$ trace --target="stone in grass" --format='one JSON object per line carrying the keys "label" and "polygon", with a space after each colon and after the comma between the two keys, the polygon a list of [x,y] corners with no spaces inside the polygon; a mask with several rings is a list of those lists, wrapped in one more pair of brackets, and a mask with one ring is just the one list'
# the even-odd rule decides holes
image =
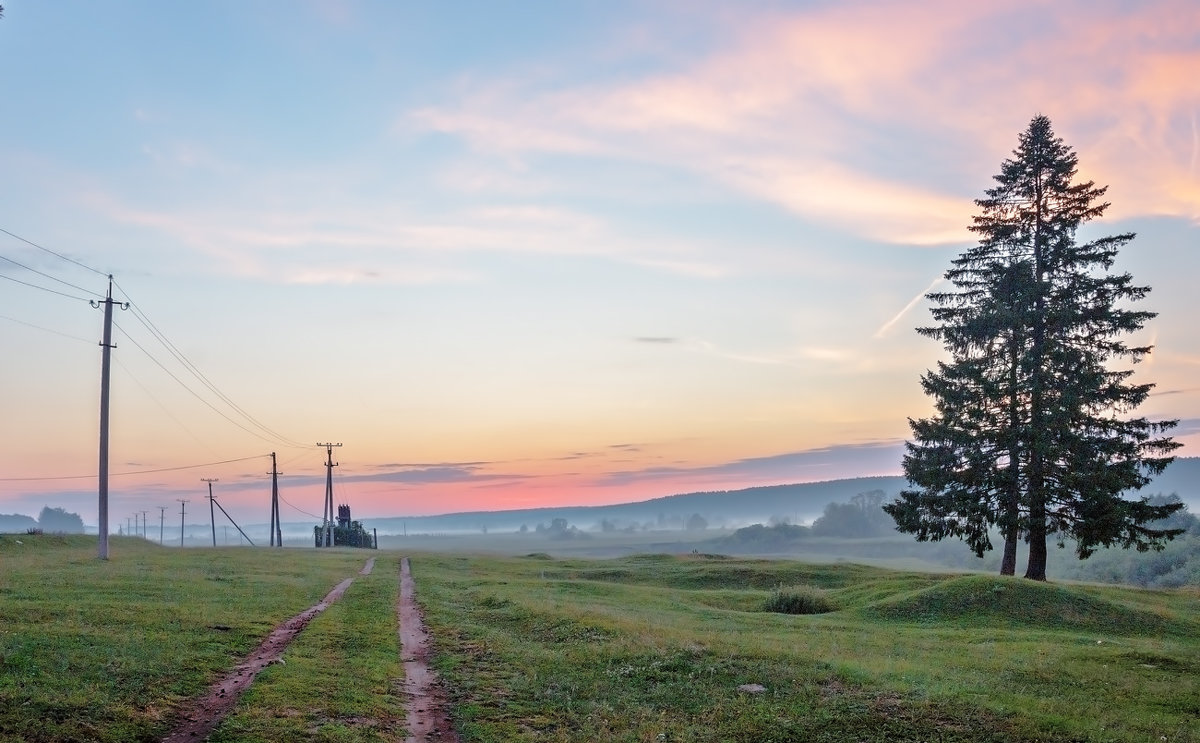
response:
{"label": "stone in grass", "polygon": [[765,692],[766,689],[763,685],[755,683],[741,684],[737,688],[738,691],[751,694],[759,694]]}

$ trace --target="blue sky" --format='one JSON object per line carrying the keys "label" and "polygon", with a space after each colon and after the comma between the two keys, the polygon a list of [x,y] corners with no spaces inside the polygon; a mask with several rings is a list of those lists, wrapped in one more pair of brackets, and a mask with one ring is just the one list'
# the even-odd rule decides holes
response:
{"label": "blue sky", "polygon": [[[119,312],[113,383],[113,472],[171,471],[114,478],[114,515],[201,493],[199,477],[218,477],[233,513],[264,514],[266,452],[278,450],[301,510],[320,513],[323,451],[297,445],[338,440],[342,494],[363,516],[625,501],[687,491],[897,472],[908,419],[930,412],[917,380],[941,352],[912,328],[930,321],[923,296],[971,239],[965,225],[1030,118],[1044,112],[1080,157],[1082,175],[1109,186],[1110,214],[1088,233],[1139,232],[1117,266],[1155,289],[1143,306],[1160,313],[1140,338],[1158,346],[1138,376],[1160,385],[1141,413],[1182,419],[1183,455],[1198,455],[1200,341],[1193,329],[1197,269],[1200,19],[1187,2],[986,4],[865,2],[424,4],[371,2],[51,3],[10,0],[0,21],[0,61],[7,70],[0,105],[0,228],[114,276],[139,313]],[[0,232],[0,255],[74,285],[70,287],[2,260],[0,274],[69,293],[77,299],[0,281],[0,339],[5,345],[0,471],[5,478],[81,477],[95,470],[100,317],[84,300],[106,290],[103,277]],[[0,480],[0,512],[72,503],[94,523],[88,480]],[[236,409],[193,375],[148,327],[156,328]]]}

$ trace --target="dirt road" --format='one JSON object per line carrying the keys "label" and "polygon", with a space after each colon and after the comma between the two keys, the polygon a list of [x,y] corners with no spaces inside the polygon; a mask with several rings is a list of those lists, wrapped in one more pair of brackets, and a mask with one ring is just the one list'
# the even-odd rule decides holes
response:
{"label": "dirt road", "polygon": [[[261,670],[279,659],[285,649],[308,624],[315,617],[340,597],[353,582],[354,578],[347,578],[338,584],[318,603],[276,627],[259,646],[227,674],[212,685],[203,696],[193,700],[180,711],[179,719],[171,733],[162,739],[162,743],[177,743],[203,741],[233,709],[237,701]],[[373,563],[372,559],[363,569],[363,574],[369,573]]]}
{"label": "dirt road", "polygon": [[435,673],[429,666],[430,653],[429,638],[422,617],[414,599],[414,589],[408,557],[401,561],[400,594],[398,609],[401,653],[405,676],[404,689],[407,700],[407,727],[410,734],[405,743],[457,743],[458,739],[449,720],[447,696]]}
{"label": "dirt road", "polygon": [[[429,637],[414,598],[414,587],[407,558],[403,558],[400,572],[400,594],[397,606],[400,646],[405,677],[403,686],[406,703],[407,743],[459,743],[449,719],[447,697],[435,674],[429,667]],[[280,658],[285,649],[312,620],[340,597],[355,579],[347,578],[334,587],[321,601],[275,628],[261,644],[227,674],[214,683],[204,695],[191,701],[181,709],[175,728],[162,739],[162,743],[194,743],[205,740],[228,715],[259,672]],[[363,576],[370,575],[376,558],[371,558],[358,573]]]}

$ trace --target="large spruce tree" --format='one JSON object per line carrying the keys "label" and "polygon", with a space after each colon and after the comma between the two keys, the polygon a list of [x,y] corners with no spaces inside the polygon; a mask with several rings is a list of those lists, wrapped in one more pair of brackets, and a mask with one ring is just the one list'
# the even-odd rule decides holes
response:
{"label": "large spruce tree", "polygon": [[1176,423],[1124,417],[1143,402],[1154,385],[1131,383],[1132,370],[1111,368],[1118,360],[1139,361],[1151,348],[1125,345],[1121,337],[1138,330],[1155,314],[1128,308],[1150,290],[1133,284],[1130,274],[1111,272],[1118,250],[1135,236],[1128,233],[1077,243],[1080,225],[1101,216],[1109,205],[1101,200],[1107,188],[1076,182],[1077,156],[1053,132],[1048,118],[1038,115],[1021,135],[1012,159],[1005,160],[971,227],[980,241],[957,258],[945,275],[955,290],[929,294],[937,324],[917,331],[941,341],[952,359],[922,376],[923,389],[936,403],[933,417],[910,421],[914,439],[908,443],[903,470],[913,487],[885,507],[901,531],[914,533],[920,541],[961,537],[979,555],[992,548],[989,535],[997,527],[1005,543],[1000,573],[1014,574],[1017,546],[1022,537],[1030,544],[1026,578],[1045,580],[1048,536],[1073,540],[1082,559],[1102,545],[1159,549],[1179,531],[1146,527],[1146,523],[1166,517],[1180,505],[1154,506],[1145,499],[1128,501],[1122,494],[1139,489],[1170,463],[1177,443],[1162,434]]}

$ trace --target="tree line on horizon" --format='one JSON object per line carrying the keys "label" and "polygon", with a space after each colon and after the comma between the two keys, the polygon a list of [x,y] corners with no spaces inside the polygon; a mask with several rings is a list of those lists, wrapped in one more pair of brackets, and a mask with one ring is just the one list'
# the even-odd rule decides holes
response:
{"label": "tree line on horizon", "polygon": [[1123,338],[1141,329],[1156,313],[1131,309],[1151,288],[1134,284],[1130,274],[1112,271],[1119,249],[1135,237],[1131,232],[1079,242],[1078,229],[1105,214],[1105,187],[1077,181],[1078,157],[1053,131],[1049,118],[1038,114],[1020,136],[1012,158],[1005,160],[970,227],[980,240],[954,260],[944,277],[954,289],[929,293],[935,325],[916,329],[921,335],[941,341],[950,358],[922,375],[921,385],[936,407],[931,417],[908,421],[913,434],[902,463],[910,487],[884,508],[900,531],[914,534],[919,541],[961,538],[979,558],[992,549],[994,528],[1003,542],[1000,574],[1015,575],[1019,541],[1028,544],[1027,579],[1046,580],[1047,542],[1053,536],[1062,548],[1069,540],[1082,560],[1103,546],[1160,550],[1183,530],[1161,525],[1184,504],[1127,499],[1122,495],[1142,488],[1169,465],[1179,444],[1164,434],[1177,423],[1129,416],[1147,397],[1154,384],[1131,382],[1132,369],[1114,367],[1119,362],[1137,363],[1151,352],[1151,346],[1129,346]]}
{"label": "tree line on horizon", "polygon": [[82,518],[79,514],[69,512],[62,508],[45,506],[36,518],[21,514],[0,514],[0,533],[14,533],[27,532],[34,530],[51,533],[85,533],[84,524]]}
{"label": "tree line on horizon", "polygon": [[[883,509],[888,497],[883,490],[863,492],[847,501],[830,502],[811,525],[794,524],[782,517],[740,528],[713,541],[701,549],[740,554],[769,555],[819,554],[829,558],[879,561],[912,560],[956,570],[993,570],[999,566],[999,558],[992,555],[976,555],[954,543],[933,544],[930,540],[920,545],[898,539],[894,521]],[[1189,511],[1178,494],[1157,493],[1147,498],[1152,506],[1179,506],[1165,519],[1147,524],[1151,528],[1178,532],[1180,536],[1162,550],[1147,554],[1117,548],[1100,548],[1085,561],[1070,551],[1047,562],[1056,578],[1136,585],[1141,587],[1170,588],[1200,585],[1200,518]]]}

